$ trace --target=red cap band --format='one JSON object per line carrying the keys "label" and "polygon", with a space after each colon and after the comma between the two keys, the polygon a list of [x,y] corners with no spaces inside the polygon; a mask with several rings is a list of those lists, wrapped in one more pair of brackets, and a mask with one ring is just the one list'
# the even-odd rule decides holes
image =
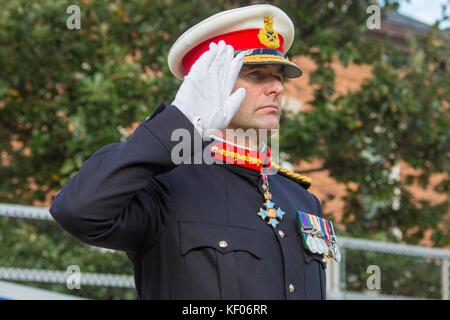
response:
{"label": "red cap band", "polygon": [[[246,29],[225,34],[214,37],[203,42],[192,49],[185,55],[182,61],[185,71],[185,75],[188,74],[192,66],[199,57],[205,52],[209,49],[209,44],[212,42],[218,43],[221,40],[225,41],[225,43],[232,46],[236,50],[258,49],[259,48],[264,49],[268,47],[261,43],[258,38],[258,34],[261,29]],[[280,47],[276,49],[284,54],[284,41],[283,37],[279,33]]]}

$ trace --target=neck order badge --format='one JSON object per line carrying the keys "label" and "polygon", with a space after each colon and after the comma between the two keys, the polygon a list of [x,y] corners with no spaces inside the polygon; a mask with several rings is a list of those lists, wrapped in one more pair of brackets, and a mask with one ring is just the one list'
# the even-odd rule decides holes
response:
{"label": "neck order badge", "polygon": [[272,200],[272,195],[270,191],[267,175],[263,173],[263,169],[268,169],[272,166],[276,167],[279,173],[283,174],[299,182],[306,188],[310,187],[311,179],[309,178],[292,172],[278,165],[271,161],[271,149],[267,145],[262,152],[257,152],[221,141],[211,145],[211,156],[215,159],[227,163],[237,165],[261,172],[262,186],[264,201],[262,206],[257,213],[260,218],[275,229],[286,213],[280,208],[275,208],[275,204]]}
{"label": "neck order badge", "polygon": [[284,211],[279,208],[275,210],[274,207],[275,203],[271,202],[272,196],[269,190],[268,180],[266,175],[261,174],[263,180],[262,189],[263,187],[265,201],[263,205],[265,209],[261,208],[257,214],[265,221],[270,225],[275,228],[285,213]]}

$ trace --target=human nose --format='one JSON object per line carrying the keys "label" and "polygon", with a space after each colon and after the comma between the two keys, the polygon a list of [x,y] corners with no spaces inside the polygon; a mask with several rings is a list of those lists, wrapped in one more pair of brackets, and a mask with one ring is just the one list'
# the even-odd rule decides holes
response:
{"label": "human nose", "polygon": [[266,90],[266,95],[273,95],[277,96],[283,93],[285,88],[283,82],[276,78],[272,78],[266,85],[267,85]]}

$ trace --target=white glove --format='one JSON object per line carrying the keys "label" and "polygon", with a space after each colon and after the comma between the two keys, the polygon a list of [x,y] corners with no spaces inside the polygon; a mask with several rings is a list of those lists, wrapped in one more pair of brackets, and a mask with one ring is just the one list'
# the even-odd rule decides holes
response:
{"label": "white glove", "polygon": [[231,93],[243,63],[243,52],[234,57],[234,50],[232,46],[226,45],[224,41],[220,41],[218,45],[211,43],[208,50],[194,63],[188,75],[184,77],[184,80],[177,93],[172,105],[176,106],[193,124],[201,134],[210,129],[216,129],[218,130],[226,128],[237,111],[245,97],[246,93],[245,88],[239,88],[232,95]]}

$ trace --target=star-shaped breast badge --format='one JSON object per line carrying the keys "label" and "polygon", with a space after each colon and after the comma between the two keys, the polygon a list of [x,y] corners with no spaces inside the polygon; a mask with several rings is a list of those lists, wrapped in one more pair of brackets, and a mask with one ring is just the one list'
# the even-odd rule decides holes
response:
{"label": "star-shaped breast badge", "polygon": [[285,212],[279,208],[275,209],[275,207],[274,209],[275,203],[268,199],[264,202],[263,206],[266,208],[260,208],[259,212],[256,214],[259,216],[265,221],[274,228],[279,224],[279,221],[281,221],[283,216]]}

